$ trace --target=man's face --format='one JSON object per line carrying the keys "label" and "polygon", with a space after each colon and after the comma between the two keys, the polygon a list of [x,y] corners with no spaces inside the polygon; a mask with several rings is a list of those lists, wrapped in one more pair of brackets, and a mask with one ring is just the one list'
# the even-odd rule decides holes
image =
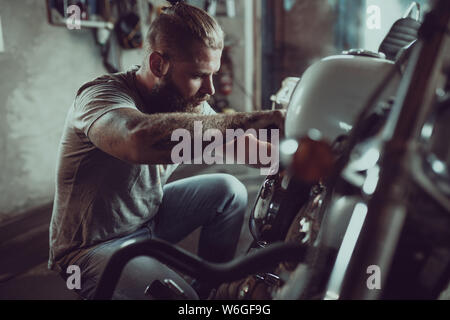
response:
{"label": "man's face", "polygon": [[164,112],[192,112],[197,107],[205,101],[209,100],[210,96],[214,95],[215,91],[213,83],[213,75],[219,71],[222,51],[223,50],[211,49],[199,44],[194,46],[192,52],[194,53],[190,59],[170,61],[170,68],[168,74],[161,79],[161,83],[153,88],[153,94],[164,100]]}

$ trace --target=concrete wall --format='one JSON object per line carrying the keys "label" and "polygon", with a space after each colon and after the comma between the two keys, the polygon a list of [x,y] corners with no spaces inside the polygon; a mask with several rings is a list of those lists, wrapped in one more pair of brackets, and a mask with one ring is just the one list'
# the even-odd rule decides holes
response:
{"label": "concrete wall", "polygon": [[249,30],[248,25],[254,23],[248,17],[248,11],[252,11],[251,0],[243,1],[235,0],[236,10],[236,14],[235,18],[221,17],[216,18],[223,28],[228,40],[234,43],[231,53],[233,64],[234,77],[232,94],[228,98],[230,103],[230,107],[240,112],[252,111],[253,91],[253,86],[250,79],[250,84],[249,79],[253,77],[253,56],[248,57],[249,51],[252,52],[253,42],[248,38],[253,36],[251,27]]}
{"label": "concrete wall", "polygon": [[[48,24],[45,1],[20,1],[0,0],[0,15],[4,45],[4,50],[0,55],[0,222],[23,211],[48,202],[52,200],[54,188],[56,153],[66,113],[80,84],[107,72],[103,67],[98,47],[90,30],[69,30],[63,27],[55,27]],[[142,57],[138,49],[123,54],[123,67],[139,63]]]}

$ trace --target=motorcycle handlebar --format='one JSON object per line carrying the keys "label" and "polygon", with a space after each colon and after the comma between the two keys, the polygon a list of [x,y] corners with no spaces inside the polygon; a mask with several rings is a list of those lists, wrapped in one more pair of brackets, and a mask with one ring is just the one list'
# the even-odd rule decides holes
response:
{"label": "motorcycle handlebar", "polygon": [[238,258],[226,263],[213,263],[205,261],[196,256],[162,240],[153,239],[132,243],[120,249],[112,255],[105,268],[96,289],[93,300],[107,300],[111,299],[123,269],[128,262],[132,259],[139,256],[147,256],[155,259],[190,276],[199,280],[205,280],[215,284],[242,279],[244,277],[262,271],[283,261],[298,262],[304,258],[306,250],[305,246],[297,243],[278,243],[274,244],[243,257]]}

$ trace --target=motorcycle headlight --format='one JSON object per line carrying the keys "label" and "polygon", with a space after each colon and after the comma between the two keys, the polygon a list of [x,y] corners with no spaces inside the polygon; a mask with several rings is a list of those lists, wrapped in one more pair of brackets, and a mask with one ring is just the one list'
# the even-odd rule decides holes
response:
{"label": "motorcycle headlight", "polygon": [[276,215],[279,209],[279,205],[273,202],[273,196],[275,191],[275,187],[278,175],[274,176],[268,176],[261,186],[260,190],[258,195],[252,212],[250,216],[250,221],[249,221],[251,233],[254,239],[260,246],[264,246],[266,244],[266,240],[264,236],[266,232],[270,231],[271,227],[271,223]]}

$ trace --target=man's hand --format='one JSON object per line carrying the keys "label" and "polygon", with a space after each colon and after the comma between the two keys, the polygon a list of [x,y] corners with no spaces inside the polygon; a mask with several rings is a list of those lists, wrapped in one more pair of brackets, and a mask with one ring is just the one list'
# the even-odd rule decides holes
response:
{"label": "man's hand", "polygon": [[259,140],[253,135],[247,133],[221,146],[216,149],[216,154],[220,155],[224,159],[224,163],[231,163],[244,164],[257,169],[265,168],[273,174],[277,173],[279,168],[278,141],[274,143],[266,142],[268,141]]}
{"label": "man's hand", "polygon": [[275,124],[278,129],[279,127],[280,132],[280,136],[284,136],[285,126],[286,115],[287,111],[284,109],[273,110],[274,120]]}
{"label": "man's hand", "polygon": [[280,136],[284,136],[285,122],[286,110],[275,110],[271,111],[263,111],[258,113],[259,115],[253,124],[249,125],[246,129],[250,128],[261,129],[279,129]]}

